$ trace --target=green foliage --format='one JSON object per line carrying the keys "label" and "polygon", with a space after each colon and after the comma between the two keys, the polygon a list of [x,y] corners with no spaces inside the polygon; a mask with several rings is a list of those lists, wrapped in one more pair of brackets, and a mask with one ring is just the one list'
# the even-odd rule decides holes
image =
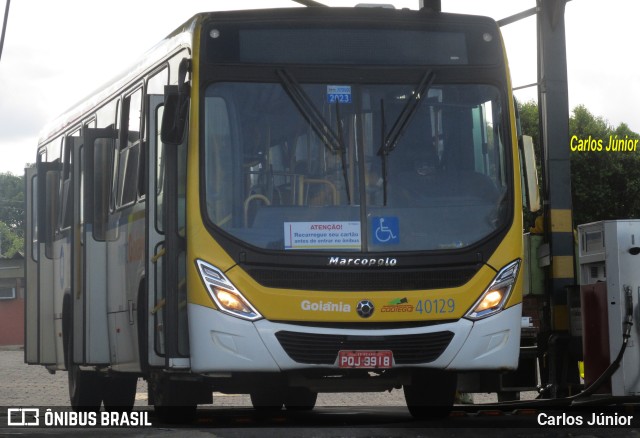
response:
{"label": "green foliage", "polygon": [[24,209],[24,178],[8,173],[0,173],[0,256],[5,257],[12,257],[17,251],[23,251],[25,214]]}
{"label": "green foliage", "polygon": [[[569,138],[575,135],[580,139],[589,139],[602,140],[603,150],[598,152],[571,152],[571,181],[574,225],[602,220],[640,218],[640,150],[633,152],[608,152],[603,149],[608,145],[610,135],[626,138],[640,139],[640,135],[632,131],[626,124],[622,123],[614,129],[604,118],[593,115],[584,105],[578,105],[572,112],[569,123]],[[534,137],[537,157],[541,157],[538,127],[538,111],[536,102],[529,102],[519,105],[522,129],[524,134]]]}
{"label": "green foliage", "polygon": [[16,253],[23,251],[24,241],[23,237],[18,236],[6,223],[0,221],[0,256],[2,257],[9,258],[13,257]]}
{"label": "green foliage", "polygon": [[569,136],[577,135],[580,138],[587,138],[590,136],[595,139],[607,139],[612,130],[607,121],[601,117],[595,117],[584,105],[575,106],[569,121]]}
{"label": "green foliage", "polygon": [[[518,111],[520,119],[520,123],[522,134],[527,135],[532,137],[536,157],[539,182],[539,187],[543,188],[542,181],[543,174],[540,161],[542,156],[542,152],[540,148],[539,133],[538,125],[539,120],[537,104],[533,101],[522,103],[518,103]],[[525,209],[523,220],[524,224],[524,229],[527,230],[534,226],[537,213],[532,213]]]}
{"label": "green foliage", "polygon": [[539,137],[538,122],[539,120],[537,104],[533,101],[529,101],[518,105],[522,132],[524,135],[528,135],[533,138],[533,142],[535,149],[537,159],[542,156],[539,146],[540,144]]}
{"label": "green foliage", "polygon": [[0,222],[4,223],[16,234],[22,238],[24,235],[24,178],[8,173],[0,173]]}
{"label": "green foliage", "polygon": [[[638,199],[640,192],[640,151],[630,152],[610,152],[604,150],[599,152],[573,152],[571,156],[572,178],[572,197],[574,209],[574,223],[579,224],[602,220],[634,218],[640,217],[640,203]],[[608,145],[610,136],[640,138],[639,134],[632,132],[626,124],[620,124],[615,130],[604,118],[594,116],[583,106],[579,106],[574,109],[570,122],[570,135],[575,135],[579,138],[593,138],[602,140],[604,148]]]}

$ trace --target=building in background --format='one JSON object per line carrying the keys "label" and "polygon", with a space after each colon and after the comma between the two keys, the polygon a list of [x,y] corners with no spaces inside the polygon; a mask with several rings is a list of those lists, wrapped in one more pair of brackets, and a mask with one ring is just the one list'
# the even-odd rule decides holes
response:
{"label": "building in background", "polygon": [[24,345],[24,256],[17,252],[12,258],[0,258],[0,345]]}

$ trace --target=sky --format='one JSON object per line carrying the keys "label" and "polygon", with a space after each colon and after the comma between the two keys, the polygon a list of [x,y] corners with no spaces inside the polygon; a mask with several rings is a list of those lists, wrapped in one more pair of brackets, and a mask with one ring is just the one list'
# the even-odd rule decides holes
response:
{"label": "sky", "polygon": [[[144,53],[194,14],[203,11],[299,6],[291,0],[235,0],[231,2],[217,0],[13,0],[10,6],[8,25],[0,65],[0,172],[23,173],[25,164],[35,161],[38,138],[47,124],[131,65]],[[567,64],[570,110],[580,104],[585,105],[594,115],[602,117],[614,127],[623,122],[640,134],[640,58],[638,51],[640,35],[636,29],[640,10],[640,3],[636,0],[571,0],[566,7]],[[536,33],[535,16],[502,28],[514,87],[536,83]],[[498,20],[535,6],[535,0],[442,0],[442,11],[486,15]],[[392,3],[398,8],[418,9],[419,0],[365,0],[369,3]],[[537,94],[535,87],[514,92],[520,101],[536,100]],[[364,0],[320,0],[329,6],[351,6]],[[0,0],[0,20],[5,8],[5,0]]]}

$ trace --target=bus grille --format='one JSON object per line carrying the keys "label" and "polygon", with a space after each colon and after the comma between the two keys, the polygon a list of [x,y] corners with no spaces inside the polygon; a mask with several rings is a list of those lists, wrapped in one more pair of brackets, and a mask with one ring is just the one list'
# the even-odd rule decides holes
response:
{"label": "bus grille", "polygon": [[478,267],[472,267],[452,269],[412,270],[358,271],[342,272],[328,269],[318,270],[305,269],[301,270],[295,269],[259,268],[245,267],[250,276],[262,286],[275,288],[325,291],[391,291],[437,289],[459,287],[467,283],[478,270]]}
{"label": "bus grille", "polygon": [[311,364],[334,365],[340,350],[391,350],[396,364],[416,364],[432,362],[438,358],[447,347],[454,335],[451,331],[422,334],[404,335],[372,336],[334,335],[279,331],[275,335],[283,348],[290,358],[299,363]]}

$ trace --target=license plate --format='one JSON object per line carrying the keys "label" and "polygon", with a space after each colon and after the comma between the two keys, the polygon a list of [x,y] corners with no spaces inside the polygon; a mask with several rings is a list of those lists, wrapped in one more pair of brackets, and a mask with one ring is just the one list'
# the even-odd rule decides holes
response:
{"label": "license plate", "polygon": [[393,355],[392,351],[386,350],[381,351],[359,350],[340,350],[338,356],[338,364],[340,368],[365,368],[370,369],[391,368],[393,363]]}

